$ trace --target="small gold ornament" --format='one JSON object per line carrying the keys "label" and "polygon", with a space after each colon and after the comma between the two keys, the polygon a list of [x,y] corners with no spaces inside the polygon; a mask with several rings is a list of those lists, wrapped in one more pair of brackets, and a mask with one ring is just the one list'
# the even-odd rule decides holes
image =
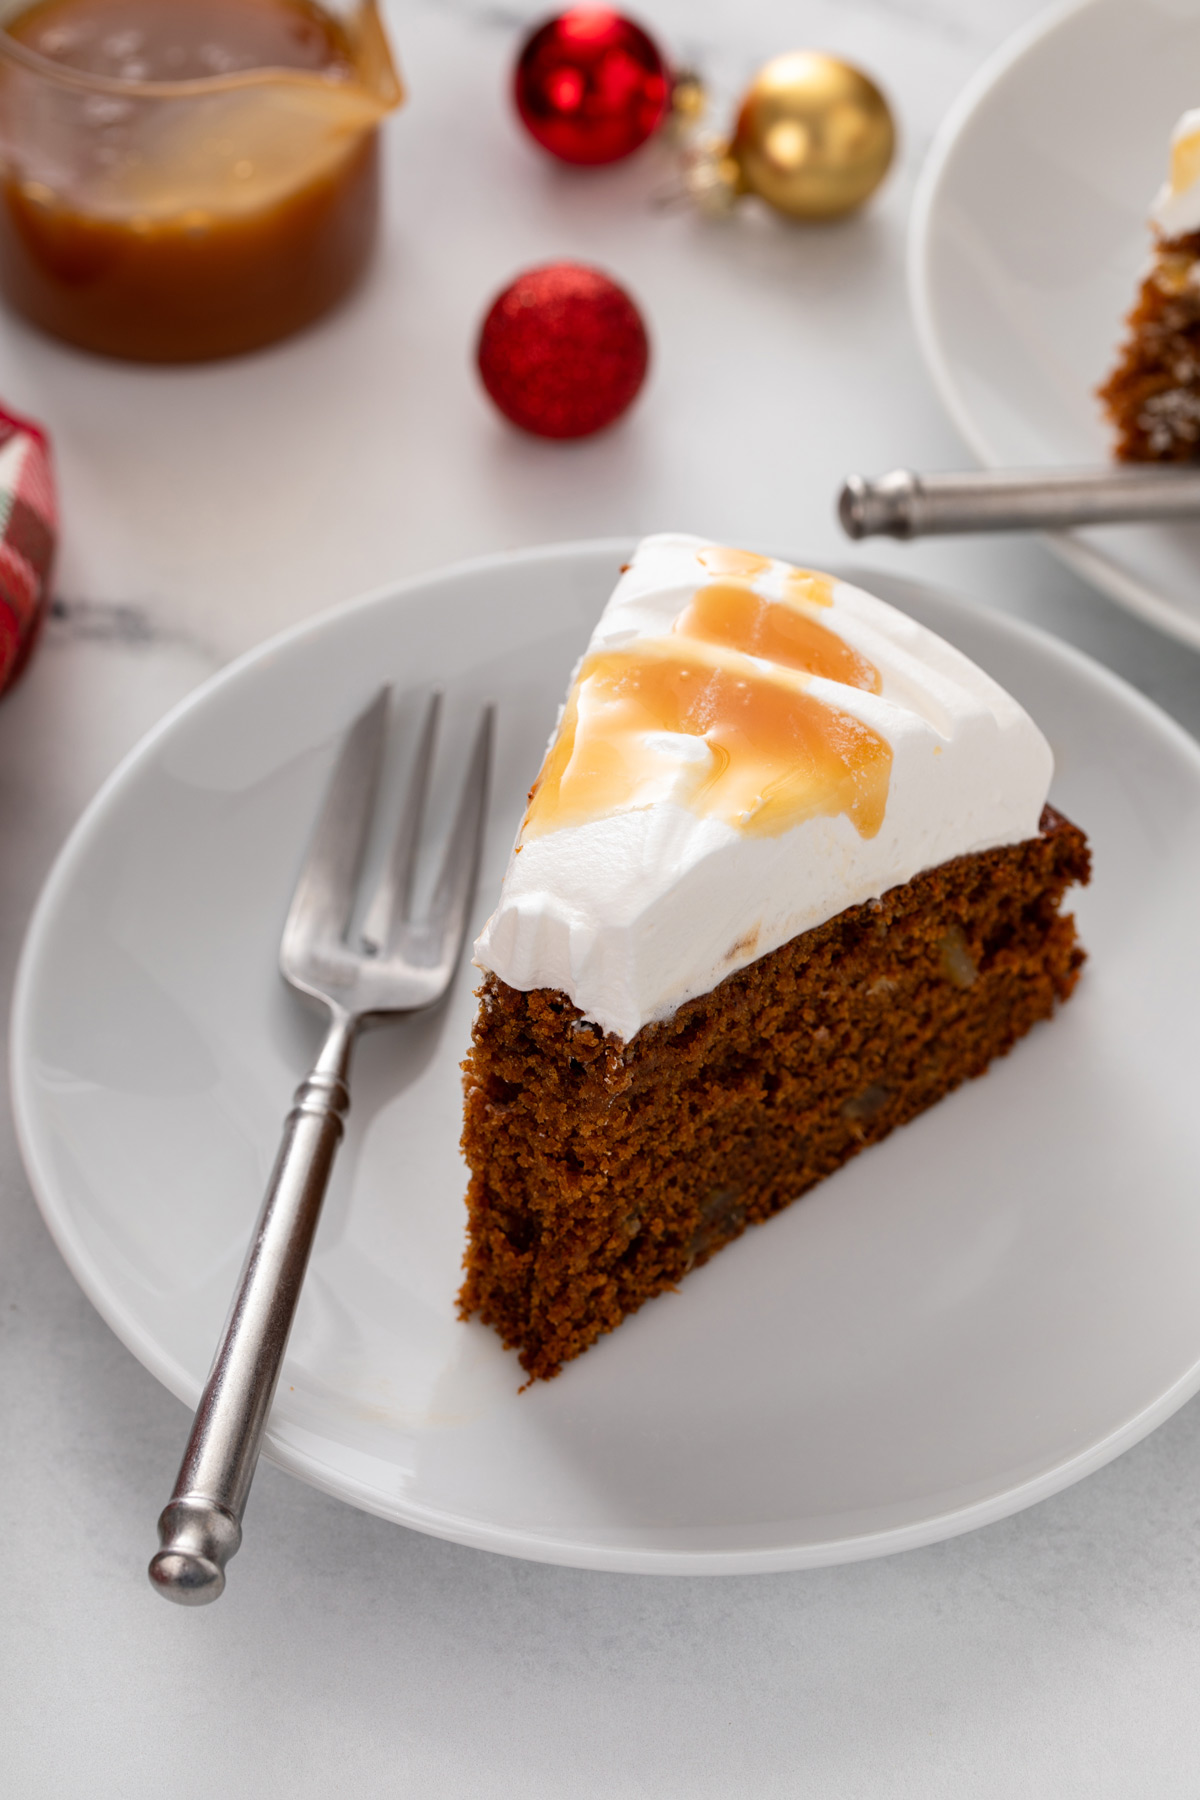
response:
{"label": "small gold ornament", "polygon": [[788,218],[811,221],[837,218],[862,205],[880,184],[892,161],[896,131],[888,103],[876,85],[860,70],[828,54],[802,50],[777,57],[763,67],[744,96],[731,140],[709,139],[695,142],[684,178],[691,198],[708,213],[728,211],[740,196],[751,193]]}

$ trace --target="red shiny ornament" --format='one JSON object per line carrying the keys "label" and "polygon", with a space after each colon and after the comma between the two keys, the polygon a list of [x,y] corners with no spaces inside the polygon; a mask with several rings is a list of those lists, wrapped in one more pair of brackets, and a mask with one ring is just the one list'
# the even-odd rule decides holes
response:
{"label": "red shiny ornament", "polygon": [[644,381],[650,348],[640,312],[626,292],[599,270],[572,263],[556,263],[524,272],[496,298],[483,324],[476,356],[485,388],[502,413],[521,429],[546,438],[562,439],[586,436],[611,424],[629,407]]}
{"label": "red shiny ornament", "polygon": [[640,147],[662,122],[669,108],[671,81],[666,65],[652,38],[632,21],[606,8],[578,7],[549,20],[529,37],[520,54],[515,75],[515,101],[522,121],[538,143],[556,157],[573,164],[598,165],[618,160]]}

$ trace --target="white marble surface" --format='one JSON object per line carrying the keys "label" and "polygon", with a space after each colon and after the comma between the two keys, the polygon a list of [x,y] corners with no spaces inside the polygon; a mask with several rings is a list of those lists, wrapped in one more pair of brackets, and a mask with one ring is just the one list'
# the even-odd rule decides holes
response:
{"label": "white marble surface", "polygon": [[[790,548],[812,563],[848,560],[829,507],[843,472],[962,461],[918,363],[902,282],[907,208],[923,149],[961,84],[997,41],[1039,10],[1033,0],[812,0],[801,18],[779,0],[661,0],[645,13],[664,41],[732,96],[763,57],[806,40],[856,55],[888,84],[903,123],[902,166],[869,216],[835,231],[791,232],[750,216],[718,228],[650,204],[665,172],[654,152],[607,175],[577,178],[544,164],[509,123],[503,93],[516,28],[542,9],[412,3],[392,9],[413,103],[389,130],[390,212],[385,248],[370,286],[341,317],[275,353],[199,372],[134,371],[74,356],[0,321],[0,395],[47,420],[57,442],[67,523],[59,586],[65,604],[23,686],[0,706],[0,974],[6,993],[35,891],[72,820],[126,746],[215,665],[284,624],[389,579],[477,551],[554,539],[677,527]],[[70,1279],[40,1224],[5,1116],[0,1122],[2,1234],[0,1786],[32,1800],[209,1800],[209,1796],[692,1797],[1194,1796],[1200,1762],[1200,1401],[1082,1486],[986,1532],[885,1562],[802,1575],[704,1581],[602,1576],[531,1566],[439,1543],[359,1515],[264,1466],[226,1598],[202,1614],[172,1611],[151,1594],[142,1572],[185,1431],[184,1412],[115,1341]],[[610,437],[567,448],[516,440],[489,411],[470,374],[472,335],[490,294],[522,265],[564,254],[591,258],[623,277],[645,305],[656,341],[653,377],[640,408]],[[984,542],[864,549],[851,558],[952,583],[967,599],[1020,612],[1090,650],[1200,732],[1200,663],[1086,590],[1034,544]]]}

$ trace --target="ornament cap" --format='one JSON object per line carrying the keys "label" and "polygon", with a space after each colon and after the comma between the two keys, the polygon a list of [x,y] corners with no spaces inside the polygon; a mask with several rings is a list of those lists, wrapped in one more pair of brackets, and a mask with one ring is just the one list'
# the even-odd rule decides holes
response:
{"label": "ornament cap", "polygon": [[696,139],[686,151],[684,163],[684,188],[687,196],[700,211],[711,217],[727,217],[746,189],[740,165],[729,139],[711,135]]}
{"label": "ornament cap", "polygon": [[675,140],[685,142],[700,126],[708,110],[709,94],[702,77],[695,70],[680,70],[675,72],[671,82],[669,109],[662,129]]}

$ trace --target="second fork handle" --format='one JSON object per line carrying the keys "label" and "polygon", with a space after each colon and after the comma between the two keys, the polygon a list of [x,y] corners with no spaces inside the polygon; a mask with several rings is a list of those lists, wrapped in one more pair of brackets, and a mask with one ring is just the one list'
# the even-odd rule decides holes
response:
{"label": "second fork handle", "polygon": [[853,539],[882,534],[907,539],[919,536],[1021,530],[1047,531],[1116,523],[1200,517],[1200,473],[1194,469],[1115,469],[1103,467],[1077,470],[966,471],[923,475],[902,468],[872,480],[856,474],[848,477],[839,495],[838,512],[843,529]]}
{"label": "second fork handle", "polygon": [[167,1598],[191,1606],[217,1599],[225,1584],[224,1567],[241,1543],[241,1522],[329,1178],[349,1104],[347,1078],[356,1020],[336,1015],[314,1069],[297,1090],[224,1332],[197,1410],[173,1494],[159,1521],[160,1548],[149,1565],[150,1582]]}

